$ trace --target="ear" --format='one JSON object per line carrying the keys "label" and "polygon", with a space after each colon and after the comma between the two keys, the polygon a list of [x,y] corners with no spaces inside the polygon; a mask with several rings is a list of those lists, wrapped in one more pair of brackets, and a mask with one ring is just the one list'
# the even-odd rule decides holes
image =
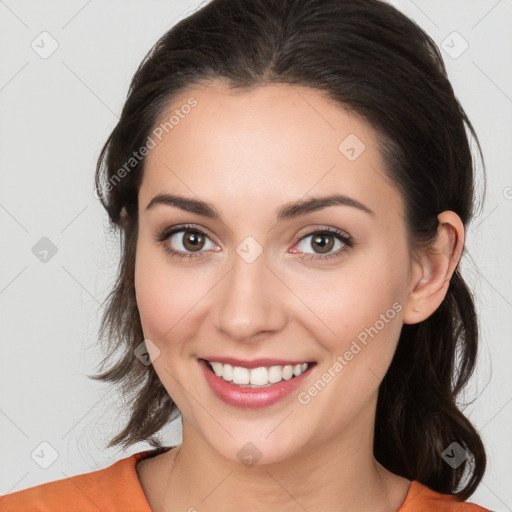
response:
{"label": "ear", "polygon": [[464,245],[465,232],[463,224],[459,216],[451,211],[445,211],[438,215],[438,228],[436,240],[429,246],[416,251],[411,274],[410,289],[404,308],[403,321],[407,324],[414,324],[423,321],[436,311],[442,302],[447,292],[451,278],[461,257]]}

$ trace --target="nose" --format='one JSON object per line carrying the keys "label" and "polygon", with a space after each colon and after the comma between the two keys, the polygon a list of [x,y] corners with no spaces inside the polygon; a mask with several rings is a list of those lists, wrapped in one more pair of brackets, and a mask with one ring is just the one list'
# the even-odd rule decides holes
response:
{"label": "nose", "polygon": [[276,333],[283,329],[287,321],[287,289],[276,275],[277,271],[270,265],[264,251],[255,261],[249,263],[237,254],[234,255],[232,268],[217,288],[215,322],[217,330],[233,340],[245,343],[254,343],[261,339],[264,334]]}

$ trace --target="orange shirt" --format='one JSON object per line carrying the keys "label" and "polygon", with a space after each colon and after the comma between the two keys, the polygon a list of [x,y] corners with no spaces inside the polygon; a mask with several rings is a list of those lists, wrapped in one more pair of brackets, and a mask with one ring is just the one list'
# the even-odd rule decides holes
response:
{"label": "orange shirt", "polygon": [[[43,484],[9,494],[0,497],[0,512],[90,512],[94,511],[109,512],[152,512],[139,480],[136,471],[136,463],[146,457],[157,454],[161,449],[153,449],[140,452],[120,460],[107,468]],[[452,496],[437,493],[416,481],[412,481],[405,499],[397,512],[490,512],[475,504],[459,502]]]}

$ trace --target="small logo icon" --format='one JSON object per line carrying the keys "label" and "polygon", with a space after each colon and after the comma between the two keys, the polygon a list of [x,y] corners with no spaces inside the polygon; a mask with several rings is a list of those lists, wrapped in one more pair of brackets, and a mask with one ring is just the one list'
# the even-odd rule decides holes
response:
{"label": "small logo icon", "polygon": [[338,146],[339,151],[351,162],[355,161],[364,151],[366,148],[365,144],[354,134],[349,134]]}
{"label": "small logo icon", "polygon": [[237,453],[237,457],[242,463],[248,467],[251,467],[262,458],[262,454],[258,448],[251,442],[247,442]]}
{"label": "small logo icon", "polygon": [[50,34],[46,31],[42,31],[31,43],[31,48],[43,59],[47,59],[58,49],[59,45],[56,39]]}
{"label": "small logo icon", "polygon": [[154,362],[159,356],[161,352],[157,346],[150,339],[146,339],[138,345],[134,351],[134,355],[146,366],[148,366]]}
{"label": "small logo icon", "polygon": [[263,251],[263,249],[257,241],[252,237],[248,236],[238,245],[236,251],[247,263],[251,263],[255,261],[259,257]]}
{"label": "small logo icon", "polygon": [[47,263],[57,252],[57,247],[50,239],[46,237],[42,237],[32,248],[32,253],[43,263]]}
{"label": "small logo icon", "polygon": [[459,32],[453,31],[442,41],[441,46],[446,53],[453,59],[459,58],[468,48],[469,44]]}
{"label": "small logo icon", "polygon": [[460,466],[467,458],[467,452],[463,449],[461,445],[456,442],[452,442],[442,453],[442,458],[454,469]]}
{"label": "small logo icon", "polygon": [[59,455],[56,449],[47,441],[43,441],[31,452],[31,457],[42,469],[46,469],[50,467],[57,459]]}

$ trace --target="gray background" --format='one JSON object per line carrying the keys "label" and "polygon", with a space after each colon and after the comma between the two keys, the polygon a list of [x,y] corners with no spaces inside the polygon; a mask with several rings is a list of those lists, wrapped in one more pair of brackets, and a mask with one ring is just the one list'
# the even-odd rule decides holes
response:
{"label": "gray background", "polygon": [[[102,357],[95,340],[103,302],[113,282],[119,255],[119,242],[109,231],[107,218],[93,192],[94,167],[100,148],[118,119],[132,74],[143,57],[159,36],[202,3],[196,0],[136,1],[30,1],[0,0],[0,309],[1,313],[0,398],[0,494],[106,467],[121,458],[148,447],[145,443],[134,446],[127,452],[104,450],[104,445],[124,418],[117,391],[86,378]],[[512,510],[511,465],[512,384],[510,331],[512,326],[511,264],[512,184],[511,168],[512,60],[512,0],[396,0],[392,3],[419,23],[441,47],[454,89],[481,139],[488,171],[488,187],[484,208],[467,231],[467,251],[462,261],[463,273],[475,291],[480,318],[481,346],[478,369],[463,399],[476,399],[465,411],[482,433],[490,459],[485,479],[470,500],[498,511]],[[166,430],[166,443],[180,442],[180,426],[176,423]],[[58,252],[39,253],[48,246],[47,236]]]}

